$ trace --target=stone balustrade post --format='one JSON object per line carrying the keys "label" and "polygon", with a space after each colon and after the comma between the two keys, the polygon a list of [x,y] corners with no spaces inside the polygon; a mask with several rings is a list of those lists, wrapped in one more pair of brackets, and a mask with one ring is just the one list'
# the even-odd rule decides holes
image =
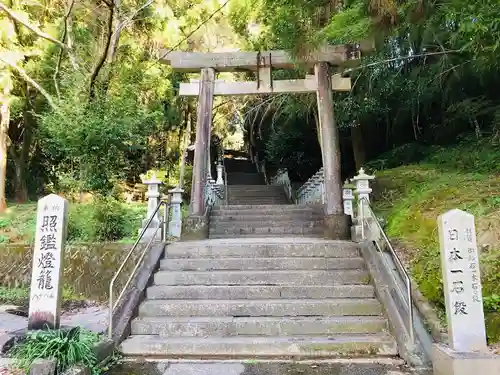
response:
{"label": "stone balustrade post", "polygon": [[223,165],[220,163],[218,163],[217,168],[217,177],[216,184],[219,185],[224,185],[223,174]]}
{"label": "stone balustrade post", "polygon": [[[380,232],[377,225],[370,214],[370,210],[369,206],[370,200],[370,194],[372,190],[370,187],[370,181],[376,178],[374,176],[366,174],[363,168],[360,168],[358,175],[357,175],[350,180],[355,183],[356,189],[356,193],[358,200],[358,205],[355,220],[354,219],[355,225],[351,230],[353,239],[360,240],[373,240],[378,241],[380,237]],[[364,232],[364,239],[362,235]]]}
{"label": "stone balustrade post", "polygon": [[[172,212],[169,224],[168,230],[168,234],[170,237],[179,238],[181,237],[182,227],[182,213],[181,209],[182,199],[182,194],[184,190],[180,188],[176,188],[169,191],[171,197],[170,204],[171,212]],[[169,220],[166,217],[165,220]]]}
{"label": "stone balustrade post", "polygon": [[[142,222],[142,227],[139,231],[139,233],[145,228],[150,218],[154,215],[154,216],[143,237],[145,239],[150,239],[160,224],[159,209],[156,213],[154,212],[157,207],[159,203],[160,193],[160,186],[163,184],[162,181],[157,178],[155,173],[153,173],[151,179],[142,182],[147,186],[148,190],[146,194],[148,201],[147,213],[145,218]],[[157,235],[161,236],[160,231],[157,231]]]}
{"label": "stone balustrade post", "polygon": [[343,197],[344,209],[344,213],[352,218],[353,218],[354,214],[353,207],[354,196],[353,189],[353,185],[349,184],[348,180],[347,179],[345,183],[343,186]]}
{"label": "stone balustrade post", "polygon": [[[370,193],[373,191],[370,187],[370,181],[376,178],[374,176],[366,174],[363,168],[360,168],[358,175],[352,178],[351,181],[355,182],[356,188],[356,193],[358,197],[358,208],[357,215],[361,217],[361,210],[363,206],[361,202],[363,200],[369,203],[370,201]],[[365,208],[363,214],[365,218],[369,215],[367,209],[366,204],[364,206]]]}

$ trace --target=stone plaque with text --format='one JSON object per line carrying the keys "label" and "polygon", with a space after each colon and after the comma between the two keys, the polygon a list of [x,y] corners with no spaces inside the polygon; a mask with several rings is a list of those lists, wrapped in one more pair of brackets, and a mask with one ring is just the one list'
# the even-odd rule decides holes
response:
{"label": "stone plaque with text", "polygon": [[59,328],[62,287],[63,255],[66,237],[68,210],[68,201],[52,193],[38,201],[34,250],[32,268],[28,325],[28,329]]}
{"label": "stone plaque with text", "polygon": [[458,352],[464,352],[483,351],[487,349],[484,315],[478,252],[475,229],[474,216],[458,209],[454,209],[445,213],[438,218],[443,284],[448,326],[449,344],[452,349]]}

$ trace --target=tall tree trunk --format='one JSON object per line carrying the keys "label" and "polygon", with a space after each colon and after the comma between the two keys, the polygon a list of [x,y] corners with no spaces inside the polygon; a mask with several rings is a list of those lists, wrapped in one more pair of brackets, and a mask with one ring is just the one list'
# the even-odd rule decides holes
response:
{"label": "tall tree trunk", "polygon": [[14,159],[15,167],[15,177],[14,181],[15,191],[15,200],[19,203],[24,203],[28,201],[28,193],[26,177],[27,169],[29,162],[30,152],[32,144],[33,131],[36,121],[33,117],[32,112],[34,110],[33,106],[33,102],[36,98],[36,91],[35,93],[27,83],[26,85],[26,103],[23,114],[23,121],[24,125],[20,148]]}
{"label": "tall tree trunk", "polygon": [[0,180],[0,213],[5,212],[7,207],[6,198],[6,181],[7,163],[8,141],[8,133],[10,118],[10,88],[9,84],[6,84],[0,97],[1,106],[0,109]]}
{"label": "tall tree trunk", "polygon": [[366,161],[366,154],[364,146],[363,136],[361,128],[361,125],[351,126],[351,138],[356,169],[357,171],[363,166]]}

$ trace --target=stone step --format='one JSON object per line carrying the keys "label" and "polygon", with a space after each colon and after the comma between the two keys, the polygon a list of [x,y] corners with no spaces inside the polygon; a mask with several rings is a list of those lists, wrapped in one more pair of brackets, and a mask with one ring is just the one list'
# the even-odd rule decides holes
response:
{"label": "stone step", "polygon": [[273,238],[219,239],[196,241],[179,242],[168,245],[166,252],[166,258],[221,258],[234,257],[243,258],[254,257],[258,258],[275,257],[333,257],[337,258],[356,257],[360,256],[359,244],[349,241],[344,241],[326,240],[313,238],[284,237],[280,238]]}
{"label": "stone step", "polygon": [[285,199],[272,199],[252,198],[248,198],[234,199],[230,197],[228,199],[228,204],[231,205],[235,205],[256,204],[263,204],[282,205],[286,205],[290,202],[289,201]]}
{"label": "stone step", "polygon": [[236,336],[287,336],[304,335],[325,336],[343,333],[360,334],[377,333],[387,329],[387,321],[382,317],[358,316],[350,316],[348,317],[302,317],[286,318],[264,317],[243,317],[239,318],[227,317],[190,317],[186,318],[152,317],[137,318],[132,321],[131,330],[132,335],[157,335],[169,337],[180,336],[184,337],[217,336],[221,337]]}
{"label": "stone step", "polygon": [[241,237],[247,235],[274,235],[272,236],[281,235],[323,235],[324,231],[322,224],[314,226],[306,222],[289,226],[270,226],[273,224],[265,222],[264,226],[255,227],[248,225],[244,226],[242,225],[227,227],[211,226],[209,229],[209,237],[213,237],[213,235],[225,235]]}
{"label": "stone step", "polygon": [[345,269],[360,269],[364,268],[364,261],[362,257],[339,258],[298,257],[292,258],[220,258],[216,259],[206,258],[193,259],[171,258],[161,260],[160,269],[171,271],[199,271],[222,270],[322,270]]}
{"label": "stone step", "polygon": [[[265,215],[266,221],[274,222],[299,221],[322,221],[324,217],[323,213],[307,212],[290,212],[292,213],[274,214]],[[244,213],[229,212],[224,215],[212,215],[210,218],[210,223],[221,223],[238,221],[239,222],[258,222],[263,220],[263,214],[255,215],[248,215]]]}
{"label": "stone step", "polygon": [[259,191],[260,190],[252,190],[246,189],[236,190],[228,188],[228,193],[229,197],[250,197],[254,198],[275,197],[286,197],[285,192],[281,190],[274,189],[270,190],[267,189]]}
{"label": "stone step", "polygon": [[204,300],[261,299],[319,299],[342,298],[375,298],[374,286],[370,285],[347,285],[325,286],[268,286],[262,285],[226,286],[206,286],[202,285],[184,286],[176,286],[154,285],[146,289],[146,295],[147,299],[169,299]]}
{"label": "stone step", "polygon": [[324,222],[323,220],[292,220],[288,221],[282,220],[274,221],[266,216],[267,217],[262,217],[260,221],[254,220],[248,221],[228,221],[210,222],[209,226],[211,231],[214,229],[218,231],[223,230],[238,230],[242,228],[247,229],[263,229],[263,232],[268,233],[268,229],[279,228],[323,228]]}
{"label": "stone step", "polygon": [[258,239],[275,238],[280,236],[284,237],[285,236],[290,236],[292,235],[298,238],[310,239],[323,238],[325,233],[322,231],[314,231],[311,233],[299,233],[289,232],[281,234],[279,233],[269,233],[247,234],[238,234],[240,233],[226,234],[223,233],[219,234],[209,234],[209,239]]}
{"label": "stone step", "polygon": [[229,187],[228,188],[228,189],[235,190],[243,190],[247,189],[262,190],[277,190],[284,191],[284,190],[283,186],[279,185],[262,185],[258,186],[252,185],[245,186],[247,185],[233,185]]}
{"label": "stone step", "polygon": [[238,214],[251,215],[258,215],[260,216],[270,214],[276,215],[288,213],[305,212],[310,212],[324,214],[323,206],[309,205],[295,205],[291,204],[283,205],[258,205],[224,205],[212,210],[211,216],[215,216],[238,213]]}
{"label": "stone step", "polygon": [[307,336],[287,337],[231,337],[223,338],[213,337],[201,338],[197,337],[183,338],[167,338],[155,335],[135,335],[124,341],[121,345],[121,352],[126,355],[145,356],[188,357],[217,357],[221,358],[234,357],[252,358],[257,357],[309,357],[313,358],[330,357],[357,357],[378,355],[383,356],[394,356],[398,354],[396,344],[393,338],[386,334],[380,332],[379,334],[345,335],[335,335],[331,337],[311,337]]}
{"label": "stone step", "polygon": [[155,285],[287,285],[291,286],[296,285],[334,285],[357,284],[368,284],[369,280],[369,275],[367,271],[363,269],[358,269],[354,270],[346,270],[324,271],[319,270],[307,271],[280,270],[266,271],[187,271],[159,271],[154,276],[154,281]]}
{"label": "stone step", "polygon": [[275,317],[298,316],[380,316],[382,312],[382,306],[376,298],[364,298],[358,299],[350,298],[346,299],[309,300],[301,299],[255,300],[145,300],[139,307],[139,317],[158,317],[162,316],[181,317],[197,316],[210,317],[247,317],[270,316]]}

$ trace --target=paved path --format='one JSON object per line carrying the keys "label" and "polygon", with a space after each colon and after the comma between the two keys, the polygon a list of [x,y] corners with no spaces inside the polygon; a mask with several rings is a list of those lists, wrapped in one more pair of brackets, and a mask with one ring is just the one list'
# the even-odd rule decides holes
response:
{"label": "paved path", "polygon": [[178,363],[126,362],[114,368],[108,375],[128,374],[129,375],[415,375],[407,369],[399,366],[400,361],[395,361],[394,365],[376,363],[376,361],[355,361],[346,360],[336,363],[277,363],[268,363],[222,362],[192,363],[188,362]]}
{"label": "paved path", "polygon": [[[101,306],[90,306],[76,310],[63,312],[61,316],[61,325],[80,326],[95,332],[101,332],[106,329],[108,316],[108,309]],[[0,308],[0,335],[25,328],[27,325],[27,318],[9,313],[4,311],[14,306],[1,305]]]}

